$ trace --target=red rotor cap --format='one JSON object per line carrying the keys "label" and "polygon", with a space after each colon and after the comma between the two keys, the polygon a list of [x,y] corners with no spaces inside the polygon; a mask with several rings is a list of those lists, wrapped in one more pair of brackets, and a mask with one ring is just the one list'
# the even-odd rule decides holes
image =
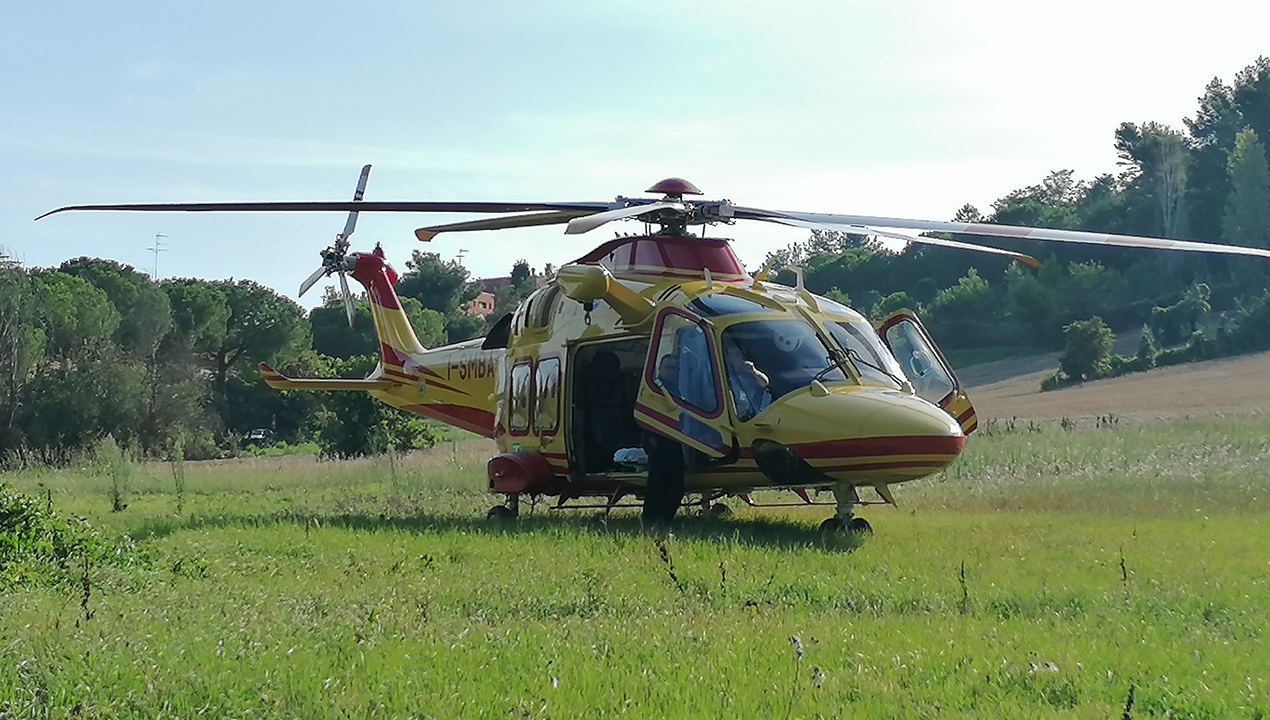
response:
{"label": "red rotor cap", "polygon": [[688,181],[677,177],[670,177],[662,180],[653,186],[646,190],[646,192],[653,193],[661,193],[672,196],[693,195],[701,195],[703,194],[695,185]]}

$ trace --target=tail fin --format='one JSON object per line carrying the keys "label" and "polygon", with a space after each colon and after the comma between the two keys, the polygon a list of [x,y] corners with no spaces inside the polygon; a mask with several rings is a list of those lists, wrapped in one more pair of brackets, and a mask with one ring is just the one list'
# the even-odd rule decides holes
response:
{"label": "tail fin", "polygon": [[393,288],[397,279],[397,273],[385,262],[383,250],[378,245],[373,253],[354,253],[350,256],[356,261],[351,275],[367,289],[370,309],[380,347],[381,363],[386,368],[403,368],[410,357],[426,351],[418,339]]}

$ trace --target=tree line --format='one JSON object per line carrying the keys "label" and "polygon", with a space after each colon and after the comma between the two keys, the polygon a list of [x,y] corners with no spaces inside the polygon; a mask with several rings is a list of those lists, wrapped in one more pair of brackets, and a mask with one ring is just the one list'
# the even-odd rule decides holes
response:
{"label": "tree line", "polygon": [[[1264,314],[1270,263],[1257,259],[1094,246],[988,240],[991,244],[1037,256],[1043,265],[1037,270],[1004,258],[933,247],[914,247],[900,257],[873,251],[863,237],[815,231],[809,239],[768,256],[773,265],[803,265],[808,288],[844,300],[879,319],[902,306],[919,311],[937,341],[964,364],[1009,354],[1064,349],[1070,325],[1096,318],[1114,332],[1148,328],[1159,353],[1195,345],[1196,350],[1164,356],[1196,358],[1206,355],[1264,349],[1255,325]],[[1111,134],[1121,171],[1082,181],[1070,170],[1060,170],[995,202],[988,214],[969,204],[957,211],[954,221],[1028,225],[1270,247],[1270,176],[1265,143],[1270,134],[1270,59],[1261,58],[1238,73],[1231,85],[1214,78],[1203,91],[1194,117],[1181,130],[1157,122],[1123,123]],[[963,241],[983,243],[983,238],[957,237]]]}
{"label": "tree line", "polygon": [[[204,458],[233,454],[247,431],[263,427],[288,444],[316,440],[327,455],[348,456],[427,444],[435,439],[427,425],[359,393],[276,392],[263,385],[255,366],[265,361],[286,374],[311,377],[363,377],[374,365],[377,346],[365,299],[351,329],[333,292],[312,312],[252,281],[173,279],[157,282],[125,264],[81,257],[54,268],[32,269],[0,264],[0,463],[69,463],[108,436],[142,456]],[[1218,256],[1001,240],[998,246],[1038,255],[1043,267],[1034,270],[1003,258],[922,246],[897,257],[876,251],[855,235],[815,231],[809,239],[771,254],[769,263],[804,266],[806,286],[880,317],[901,306],[919,311],[938,342],[961,361],[1067,347],[1066,379],[1083,379],[1151,365],[1270,348],[1270,262]],[[1265,141],[1270,135],[1270,59],[1261,58],[1237,74],[1231,85],[1215,78],[1205,89],[1183,131],[1157,122],[1122,123],[1112,136],[1123,170],[1086,181],[1063,169],[999,199],[987,215],[966,204],[953,219],[1183,238],[1270,247],[1270,182]],[[415,250],[396,289],[425,347],[482,336],[488,321],[460,310],[482,289],[460,263]],[[523,259],[496,293],[494,321],[534,289],[539,278]],[[1146,341],[1133,358],[1117,358],[1106,349],[1108,332],[1141,328]]]}
{"label": "tree line", "polygon": [[[250,280],[169,279],[158,282],[129,266],[108,260],[82,257],[53,268],[26,269],[12,262],[0,266],[0,465],[66,464],[89,452],[107,437],[143,457],[211,458],[235,454],[249,431],[262,428],[279,441],[295,444],[316,441],[327,455],[342,457],[427,445],[436,440],[432,428],[415,416],[395,410],[360,393],[277,392],[264,385],[256,366],[263,361],[290,375],[306,377],[364,377],[377,362],[377,342],[365,298],[358,299],[354,325],[349,328],[340,299],[329,291],[322,306],[307,312],[296,303]],[[442,260],[438,254],[414,251],[396,289],[422,344],[431,347],[484,335],[487,321],[461,310],[482,288],[459,262]],[[503,310],[533,289],[535,278],[526,261],[515,263],[512,281],[499,288],[498,303]]]}

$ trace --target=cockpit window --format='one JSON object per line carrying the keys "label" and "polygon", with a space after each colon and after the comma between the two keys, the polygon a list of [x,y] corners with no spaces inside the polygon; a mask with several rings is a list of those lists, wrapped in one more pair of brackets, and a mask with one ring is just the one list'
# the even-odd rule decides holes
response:
{"label": "cockpit window", "polygon": [[898,379],[903,377],[903,373],[895,359],[881,342],[876,333],[863,319],[859,321],[851,321],[825,322],[824,326],[843,349],[847,351],[849,360],[864,382],[895,388],[899,387]]}
{"label": "cockpit window", "polygon": [[739,323],[724,330],[721,335],[725,373],[738,418],[744,421],[755,415],[777,398],[808,385],[817,377],[825,381],[844,381],[848,378],[842,370],[832,365],[827,349],[811,326],[796,320],[759,320]]}
{"label": "cockpit window", "polygon": [[860,313],[842,304],[827,298],[816,296],[816,302],[822,312],[834,317],[833,321],[824,323],[825,328],[849,355],[851,363],[864,382],[898,388],[900,379],[904,376],[899,364],[883,343],[867,319]]}
{"label": "cockpit window", "polygon": [[844,316],[850,318],[864,320],[864,316],[847,306],[825,297],[817,295],[815,297],[816,303],[822,311],[827,314]]}
{"label": "cockpit window", "polygon": [[687,303],[687,307],[699,315],[705,317],[714,317],[731,314],[762,312],[770,309],[756,302],[747,299],[724,293],[715,293],[700,296]]}

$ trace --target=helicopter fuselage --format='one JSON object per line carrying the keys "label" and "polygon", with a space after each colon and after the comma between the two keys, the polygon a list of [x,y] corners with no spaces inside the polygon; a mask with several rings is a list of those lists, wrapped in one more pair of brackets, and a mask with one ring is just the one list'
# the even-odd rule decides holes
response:
{"label": "helicopter fuselage", "polygon": [[[328,381],[328,389],[364,389],[388,404],[495,439],[500,453],[488,465],[491,492],[551,496],[564,502],[598,495],[611,505],[624,495],[640,495],[647,479],[645,440],[650,433],[674,439],[686,448],[685,489],[708,499],[773,487],[799,491],[873,487],[889,503],[889,486],[929,475],[954,462],[974,424],[974,411],[916,318],[904,312],[882,324],[882,335],[858,312],[801,288],[769,283],[745,274],[725,241],[676,236],[618,238],[567,266],[528,297],[485,338],[434,349],[420,346],[392,288],[395,275],[380,253],[354,254],[353,275],[367,290],[381,347],[381,365],[364,381]],[[294,382],[266,371],[266,379],[275,387],[295,387]]]}

